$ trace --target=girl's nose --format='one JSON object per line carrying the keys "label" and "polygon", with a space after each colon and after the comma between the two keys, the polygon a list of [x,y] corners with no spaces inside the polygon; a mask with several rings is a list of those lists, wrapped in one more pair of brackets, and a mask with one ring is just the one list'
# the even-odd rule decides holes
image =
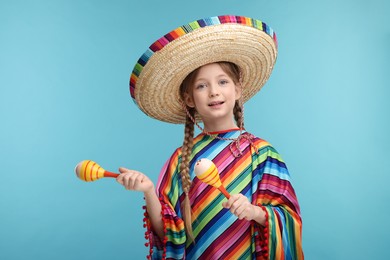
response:
{"label": "girl's nose", "polygon": [[214,84],[210,86],[209,89],[210,93],[209,91],[209,96],[212,97],[219,96],[219,91],[218,86],[215,86]]}

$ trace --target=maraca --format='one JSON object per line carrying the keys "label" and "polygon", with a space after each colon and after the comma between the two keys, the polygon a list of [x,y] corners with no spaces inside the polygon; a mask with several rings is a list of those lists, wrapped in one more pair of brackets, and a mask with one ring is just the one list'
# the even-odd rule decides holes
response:
{"label": "maraca", "polygon": [[88,182],[97,180],[104,177],[111,177],[115,178],[120,175],[119,174],[110,172],[105,170],[99,165],[95,162],[90,160],[84,160],[77,164],[75,168],[75,172],[78,177],[79,178],[84,181]]}
{"label": "maraca", "polygon": [[227,192],[220,179],[219,176],[218,170],[214,163],[210,160],[206,158],[202,158],[197,161],[195,165],[195,173],[198,178],[203,182],[212,186],[218,189],[224,194],[226,198],[230,199],[230,194]]}

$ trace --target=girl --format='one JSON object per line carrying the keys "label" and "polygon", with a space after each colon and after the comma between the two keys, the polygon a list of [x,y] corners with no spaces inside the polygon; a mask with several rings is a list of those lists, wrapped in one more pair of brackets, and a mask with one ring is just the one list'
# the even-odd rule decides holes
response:
{"label": "girl", "polygon": [[[258,20],[236,16],[220,16],[200,20],[178,28],[155,42],[139,60],[134,69],[130,82],[130,92],[136,103],[147,115],[163,121],[174,123],[185,123],[185,135],[182,147],[178,148],[167,161],[160,174],[156,190],[152,181],[144,173],[120,167],[121,174],[116,180],[127,189],[144,192],[146,204],[145,220],[147,229],[146,236],[150,244],[150,254],[148,258],[163,259],[303,259],[301,240],[301,221],[299,205],[285,164],[275,149],[267,142],[245,131],[243,119],[243,103],[260,90],[269,76],[276,58],[276,37],[270,28]],[[213,161],[218,168],[221,180],[231,196],[228,200],[215,188],[199,181],[194,174],[194,164],[201,158],[207,158]],[[194,138],[194,125],[201,129],[201,133]],[[203,129],[198,123],[203,121]]]}

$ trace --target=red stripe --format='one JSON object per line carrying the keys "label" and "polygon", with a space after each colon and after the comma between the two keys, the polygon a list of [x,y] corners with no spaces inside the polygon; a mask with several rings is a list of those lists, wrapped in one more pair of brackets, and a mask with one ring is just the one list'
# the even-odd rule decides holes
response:
{"label": "red stripe", "polygon": [[86,181],[87,181],[86,175],[87,177],[87,171],[89,168],[89,164],[93,161],[88,161],[85,167],[84,166],[83,175],[83,180]]}

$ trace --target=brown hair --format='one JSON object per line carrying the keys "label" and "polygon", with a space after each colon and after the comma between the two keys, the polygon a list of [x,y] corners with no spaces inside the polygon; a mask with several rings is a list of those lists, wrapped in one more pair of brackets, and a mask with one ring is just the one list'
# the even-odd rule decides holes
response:
{"label": "brown hair", "polygon": [[[182,183],[182,188],[185,194],[184,201],[182,205],[182,214],[187,234],[193,242],[194,240],[192,225],[191,207],[189,197],[189,192],[191,184],[190,171],[190,161],[192,152],[193,144],[194,126],[195,122],[194,121],[196,110],[193,108],[186,106],[187,112],[184,135],[184,139],[182,147],[182,160],[180,166],[180,171]],[[229,62],[217,62],[225,73],[229,75],[237,86],[240,82],[240,70],[236,64]],[[192,89],[194,81],[198,73],[200,68],[198,68],[191,72],[183,81],[180,87],[180,94],[183,101],[185,94],[192,95]],[[237,100],[233,111],[235,120],[237,124],[240,128],[243,128],[243,109],[240,100]]]}

